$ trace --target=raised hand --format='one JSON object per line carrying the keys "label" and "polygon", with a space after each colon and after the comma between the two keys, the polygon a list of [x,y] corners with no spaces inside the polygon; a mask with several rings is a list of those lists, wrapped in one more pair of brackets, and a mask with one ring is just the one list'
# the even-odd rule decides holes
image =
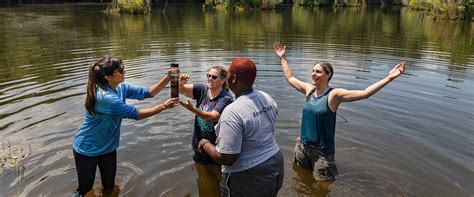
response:
{"label": "raised hand", "polygon": [[190,75],[186,73],[182,74],[179,76],[179,84],[182,85],[186,84],[190,78]]}
{"label": "raised hand", "polygon": [[403,61],[398,64],[393,67],[395,68],[392,68],[389,72],[388,77],[392,80],[399,76],[406,70],[405,63],[404,61]]}
{"label": "raised hand", "polygon": [[283,58],[285,55],[286,50],[286,46],[284,46],[282,47],[280,43],[281,42],[275,42],[274,45],[274,49],[276,54],[279,58]]}

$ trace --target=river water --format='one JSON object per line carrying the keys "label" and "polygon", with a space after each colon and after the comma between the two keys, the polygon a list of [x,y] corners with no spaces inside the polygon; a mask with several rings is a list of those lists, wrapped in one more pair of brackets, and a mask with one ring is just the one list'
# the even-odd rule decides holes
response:
{"label": "river water", "polygon": [[[279,113],[276,132],[277,141],[285,157],[285,180],[279,196],[474,196],[474,168],[474,28],[472,22],[446,21],[434,21],[422,14],[402,8],[326,9],[285,8],[269,11],[203,11],[199,5],[185,4],[169,4],[164,15],[161,7],[154,7],[150,16],[115,15],[102,13],[106,6],[98,4],[68,4],[64,5],[37,5],[0,9],[0,143],[19,142],[31,147],[31,153],[24,159],[23,176],[10,169],[0,174],[0,196],[65,196],[77,187],[77,179],[71,146],[72,137],[83,120],[87,67],[103,55],[111,54],[122,58],[126,65],[126,81],[147,87],[161,78],[171,63],[179,63],[182,72],[191,73],[191,82],[205,82],[207,69],[211,65],[228,65],[233,57],[249,57],[257,63],[258,73],[254,88],[270,93],[278,103]],[[211,196],[218,192],[210,182],[200,181],[192,160],[191,140],[193,125],[193,115],[181,106],[144,120],[124,120],[118,156],[117,184],[122,196]],[[293,166],[293,148],[299,132],[302,105],[305,98],[287,83],[272,48],[274,40],[288,45],[287,56],[296,76],[303,81],[309,81],[312,64],[324,60],[334,64],[335,73],[330,85],[348,89],[362,89],[383,78],[391,67],[403,59],[409,64],[407,72],[367,100],[341,104],[336,131],[336,158],[340,175],[335,183],[329,186],[314,181],[308,173]],[[139,108],[150,107],[162,102],[170,96],[168,87],[152,99],[128,102]],[[96,188],[101,185],[97,175]]]}

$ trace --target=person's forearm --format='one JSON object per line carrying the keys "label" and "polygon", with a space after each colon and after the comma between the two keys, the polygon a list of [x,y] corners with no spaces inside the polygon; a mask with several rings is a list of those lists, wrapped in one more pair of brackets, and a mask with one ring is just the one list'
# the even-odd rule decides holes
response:
{"label": "person's forearm", "polygon": [[366,98],[367,98],[378,92],[380,90],[390,82],[393,80],[388,77],[386,77],[381,80],[375,83],[368,87],[364,90],[363,91],[363,97]]}
{"label": "person's forearm", "polygon": [[168,108],[167,107],[166,104],[161,104],[151,108],[140,109],[137,117],[136,120],[141,120],[141,119],[149,117],[159,113],[163,111]]}
{"label": "person's forearm", "polygon": [[150,89],[150,93],[153,97],[154,96],[164,88],[170,81],[171,80],[169,76],[165,76],[165,77],[160,80],[160,81],[153,85],[148,89]]}
{"label": "person's forearm", "polygon": [[189,98],[193,98],[193,85],[192,83],[190,84],[180,84],[179,88],[179,92],[180,94],[185,96]]}
{"label": "person's forearm", "polygon": [[207,121],[217,121],[219,119],[219,115],[216,115],[214,114],[218,112],[209,112],[201,110],[195,107],[187,107],[188,110],[200,117]]}
{"label": "person's forearm", "polygon": [[281,63],[283,71],[284,71],[285,77],[287,80],[291,78],[292,77],[294,77],[293,73],[290,67],[289,66],[288,61],[285,56],[284,56],[280,58]]}
{"label": "person's forearm", "polygon": [[219,118],[219,116],[215,116],[213,112],[208,112],[198,109],[194,107],[193,106],[193,110],[190,110],[194,113],[200,117],[207,121],[217,121]]}
{"label": "person's forearm", "polygon": [[211,143],[206,143],[202,145],[202,150],[215,161],[223,165],[230,166],[234,164],[237,159],[237,155],[232,155],[222,154],[217,151],[215,146]]}

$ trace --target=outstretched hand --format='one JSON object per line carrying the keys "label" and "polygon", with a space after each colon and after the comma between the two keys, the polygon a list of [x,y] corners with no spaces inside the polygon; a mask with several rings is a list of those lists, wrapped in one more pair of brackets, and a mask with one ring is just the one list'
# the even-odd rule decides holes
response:
{"label": "outstretched hand", "polygon": [[403,61],[398,64],[393,67],[395,68],[393,68],[389,71],[388,78],[389,76],[390,80],[392,80],[399,76],[406,70],[405,63],[404,61]]}
{"label": "outstretched hand", "polygon": [[286,50],[286,46],[284,46],[282,47],[280,43],[281,42],[275,42],[274,45],[274,49],[276,54],[279,58],[283,58],[285,55]]}
{"label": "outstretched hand", "polygon": [[194,107],[191,101],[189,100],[186,102],[180,101],[180,104],[187,109],[192,112],[193,112],[192,109],[193,111]]}
{"label": "outstretched hand", "polygon": [[179,105],[180,101],[179,98],[171,98],[167,100],[164,103],[165,109],[169,109],[174,107],[178,105]]}

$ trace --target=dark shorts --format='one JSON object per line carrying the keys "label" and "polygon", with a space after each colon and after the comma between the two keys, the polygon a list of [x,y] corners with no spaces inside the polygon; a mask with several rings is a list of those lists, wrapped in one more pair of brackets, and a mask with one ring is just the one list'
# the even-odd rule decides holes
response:
{"label": "dark shorts", "polygon": [[230,196],[234,197],[247,196],[260,196],[264,197],[271,196],[277,196],[278,193],[283,184],[284,172],[284,162],[282,153],[279,152],[273,156],[266,161],[254,167],[241,172],[225,173],[222,174],[222,179],[220,184],[221,192],[221,197],[225,197]]}
{"label": "dark shorts", "polygon": [[320,149],[310,145],[304,144],[298,137],[294,151],[295,155],[295,163],[299,166],[305,169],[313,170],[313,175],[315,179],[325,181],[333,181],[337,178],[338,173],[335,160],[333,154],[326,154]]}

